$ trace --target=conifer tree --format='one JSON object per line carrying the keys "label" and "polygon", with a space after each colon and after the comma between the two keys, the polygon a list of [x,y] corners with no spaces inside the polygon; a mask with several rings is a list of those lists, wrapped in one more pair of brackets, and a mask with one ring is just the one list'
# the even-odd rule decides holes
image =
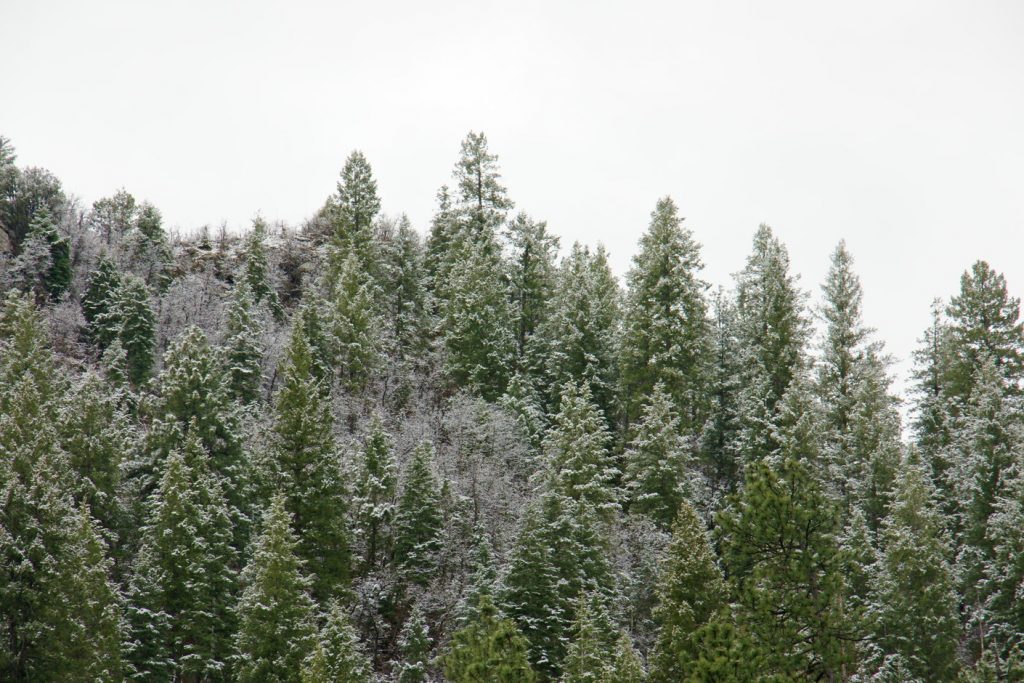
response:
{"label": "conifer tree", "polygon": [[528,341],[534,336],[547,314],[549,303],[554,287],[555,263],[559,242],[558,238],[549,233],[545,222],[533,220],[521,212],[506,228],[511,251],[509,271],[510,291],[513,303],[513,315],[516,321],[517,354],[521,360],[525,357]]}
{"label": "conifer tree", "polygon": [[925,469],[913,462],[904,462],[898,483],[895,500],[881,530],[882,551],[872,595],[875,638],[884,653],[901,655],[907,669],[912,675],[928,681],[955,681],[957,667],[956,646],[959,635],[954,579],[949,562],[949,543],[941,516],[934,506],[934,490]]}
{"label": "conifer tree", "polygon": [[317,379],[322,381],[329,392],[334,377],[335,357],[336,351],[332,334],[330,318],[328,311],[328,304],[313,290],[307,293],[296,315],[302,327],[305,338],[310,347],[313,358],[311,371]]}
{"label": "conifer tree", "polygon": [[426,585],[432,578],[436,564],[436,555],[439,549],[442,523],[439,492],[433,470],[434,451],[431,442],[422,442],[414,451],[405,475],[403,490],[397,505],[394,527],[394,560],[399,572],[409,581],[418,585]]}
{"label": "conifer tree", "polygon": [[561,388],[569,381],[580,383],[585,381],[590,384],[595,401],[605,415],[611,418],[618,414],[617,393],[618,389],[619,349],[618,341],[621,316],[621,294],[619,286],[609,267],[606,252],[600,246],[594,253],[577,242],[559,267],[548,314],[541,323],[530,352],[532,373],[540,377],[540,389],[551,407],[557,407]]}
{"label": "conifer tree", "polygon": [[238,656],[237,679],[243,683],[269,681],[299,681],[303,662],[314,649],[316,641],[316,630],[314,622],[314,604],[308,593],[310,583],[304,572],[303,564],[296,553],[298,541],[292,530],[292,521],[287,511],[284,496],[276,495],[264,514],[261,531],[256,539],[252,556],[242,574],[243,591],[238,606],[239,627],[236,638]]}
{"label": "conifer tree", "polygon": [[503,264],[495,249],[486,249],[482,241],[465,241],[458,253],[457,267],[453,268],[445,285],[446,299],[442,300],[440,329],[445,351],[445,369],[447,374],[457,385],[470,387],[487,400],[495,400],[503,393],[512,374],[515,350],[515,340]]}
{"label": "conifer tree", "polygon": [[328,610],[326,620],[319,633],[318,641],[313,654],[304,664],[302,674],[302,683],[373,683],[374,679],[370,660],[363,651],[348,616],[337,602],[332,602]]}
{"label": "conifer tree", "polygon": [[381,254],[382,288],[386,300],[383,309],[384,326],[390,339],[390,353],[401,361],[421,362],[429,348],[432,334],[433,320],[431,315],[432,303],[428,289],[428,275],[424,261],[424,249],[418,233],[413,229],[407,217],[403,214],[393,235],[385,244]]}
{"label": "conifer tree", "polygon": [[711,621],[726,602],[727,596],[724,580],[702,522],[690,504],[682,501],[673,526],[673,533],[667,556],[662,567],[657,589],[659,603],[655,610],[654,617],[659,626],[658,638],[650,660],[650,680],[655,683],[683,680],[697,656],[699,645],[695,638],[700,628]]}
{"label": "conifer tree", "polygon": [[48,299],[47,282],[47,275],[53,267],[52,257],[45,236],[36,231],[30,231],[21,242],[21,251],[5,269],[3,281],[4,288],[20,291],[28,295],[37,305],[44,305]]}
{"label": "conifer tree", "polygon": [[150,304],[150,292],[142,280],[132,275],[127,275],[122,278],[109,308],[98,322],[102,327],[113,331],[126,353],[126,365],[129,377],[136,386],[141,385],[150,375],[154,364],[155,332],[155,315]]}
{"label": "conifer tree", "polygon": [[567,649],[562,678],[563,683],[600,683],[608,679],[614,661],[617,633],[601,597],[597,594],[581,595],[577,602],[575,618],[572,629],[573,639]]}
{"label": "conifer tree", "polygon": [[87,323],[90,337],[99,344],[104,346],[110,343],[116,336],[116,327],[111,328],[109,321],[113,319],[106,314],[112,308],[116,292],[121,286],[121,277],[115,264],[104,255],[100,257],[97,267],[90,275],[88,284],[81,300],[82,310]]}
{"label": "conifer tree", "polygon": [[173,256],[162,223],[161,211],[148,202],[143,202],[139,207],[129,246],[131,261],[135,271],[151,286],[158,290],[165,289],[170,280],[169,270],[173,262]]}
{"label": "conifer tree", "polygon": [[451,643],[451,649],[443,659],[446,678],[453,683],[477,683],[483,679],[497,683],[532,683],[536,678],[527,658],[527,643],[512,621],[500,617],[489,596],[483,596],[477,610],[477,617],[465,627],[454,634]]}
{"label": "conifer tree", "polygon": [[776,466],[764,461],[748,466],[744,488],[718,516],[724,559],[740,609],[739,620],[761,650],[769,654],[770,672],[783,676],[835,679],[854,656],[848,641],[858,633],[843,608],[845,558],[836,541],[838,515],[811,475],[808,464],[786,456]]}
{"label": "conifer tree", "polygon": [[397,666],[397,683],[427,683],[428,669],[430,659],[431,641],[424,616],[418,605],[414,607],[399,637],[399,645],[401,656],[401,664]]}
{"label": "conifer tree", "polygon": [[313,594],[321,599],[334,595],[347,587],[350,576],[351,560],[346,515],[348,494],[343,480],[332,432],[333,422],[328,396],[322,382],[315,377],[312,351],[305,338],[301,324],[295,324],[282,373],[283,382],[275,401],[275,415],[270,460],[264,474],[270,489],[284,496],[287,513],[293,518],[299,542],[297,551],[313,581]]}
{"label": "conifer tree", "polygon": [[601,683],[643,683],[647,678],[641,658],[634,646],[632,640],[626,631],[621,631],[616,646],[614,658]]}
{"label": "conifer tree", "polygon": [[459,208],[465,222],[474,236],[489,235],[494,233],[504,220],[507,211],[513,208],[513,203],[507,196],[507,190],[500,182],[501,176],[498,169],[497,156],[489,152],[487,139],[484,133],[477,133],[470,131],[462,142],[460,157],[454,169],[454,176],[460,202]]}
{"label": "conifer tree", "polygon": [[736,490],[741,480],[742,459],[741,448],[742,423],[740,411],[741,367],[735,305],[720,288],[713,299],[711,330],[711,349],[712,356],[708,391],[709,415],[700,437],[700,451],[703,468],[713,499]]}
{"label": "conifer tree", "polygon": [[823,407],[823,456],[827,479],[838,495],[844,515],[855,502],[864,507],[876,529],[891,492],[893,472],[899,448],[899,419],[895,399],[888,391],[889,383],[880,344],[869,341],[873,331],[864,325],[862,317],[863,288],[852,268],[853,259],[841,241],[834,253],[823,291],[825,300],[820,313],[826,324],[817,371],[815,391]]}
{"label": "conifer tree", "polygon": [[135,222],[137,214],[137,201],[132,195],[122,188],[116,192],[113,196],[102,198],[93,203],[92,210],[89,216],[91,227],[99,233],[108,248],[120,241],[124,236],[130,232]]}
{"label": "conifer tree", "polygon": [[230,393],[234,399],[244,404],[249,404],[258,400],[262,383],[262,373],[261,364],[263,353],[259,337],[260,329],[253,314],[254,300],[247,284],[243,281],[235,286],[234,296],[228,311],[227,328],[228,336],[226,340],[223,355]]}
{"label": "conifer tree", "polygon": [[149,516],[142,533],[142,545],[135,562],[130,590],[131,603],[128,613],[132,631],[128,648],[135,680],[159,680],[169,677],[186,679],[229,680],[233,655],[234,615],[237,581],[237,555],[232,546],[231,518],[218,479],[209,472],[206,453],[196,437],[191,436],[182,451],[174,451],[166,461],[159,486],[149,501]]}
{"label": "conifer tree", "polygon": [[20,256],[14,265],[14,270],[18,269],[20,260],[25,279],[32,280],[38,287],[38,293],[51,299],[56,299],[68,289],[72,276],[70,240],[60,235],[54,217],[44,205],[33,215],[26,237],[21,246],[22,257],[31,252],[30,241],[38,241],[40,256],[36,265],[28,265],[28,261],[37,260],[33,258],[24,259]]}
{"label": "conifer tree", "polygon": [[276,320],[280,321],[283,316],[283,311],[276,291],[271,284],[266,249],[267,224],[260,216],[253,220],[252,230],[245,238],[243,249],[244,266],[241,277],[247,284],[256,304],[266,301],[268,307]]}
{"label": "conifer tree", "polygon": [[355,256],[361,271],[375,278],[378,274],[378,255],[374,232],[374,220],[380,210],[381,205],[371,167],[363,153],[357,150],[351,153],[344,164],[337,187],[336,204],[336,222],[335,243],[346,259],[350,255]]}
{"label": "conifer tree", "polygon": [[631,510],[647,514],[664,528],[669,528],[684,500],[693,500],[694,488],[692,468],[693,448],[680,434],[679,418],[670,397],[659,382],[655,387],[640,416],[633,439],[624,455],[625,470],[623,479]]}
{"label": "conifer tree", "polygon": [[985,647],[998,653],[1010,651],[1014,647],[1023,647],[1024,621],[1024,601],[1020,600],[1019,588],[1024,584],[1024,473],[1018,464],[1008,476],[1003,492],[989,521],[988,537],[993,545],[992,560],[986,565],[986,577],[987,599],[985,605],[989,623]]}
{"label": "conifer tree", "polygon": [[332,296],[334,305],[331,322],[332,328],[332,341],[335,351],[334,365],[338,369],[345,387],[356,392],[365,386],[380,362],[380,333],[374,298],[376,292],[369,277],[354,254],[349,254],[341,264]]}
{"label": "conifer tree", "polygon": [[789,273],[789,254],[767,225],[761,225],[755,235],[752,254],[748,257],[746,265],[737,277],[737,338],[741,357],[740,412],[742,425],[740,439],[743,456],[749,463],[778,452],[780,446],[775,437],[778,407],[790,383],[803,366],[803,349],[807,334],[807,324],[802,310],[804,296],[797,286],[795,277]]}
{"label": "conifer tree", "polygon": [[369,433],[362,450],[362,457],[355,479],[353,502],[353,513],[356,533],[363,553],[361,573],[365,574],[376,570],[390,556],[392,540],[392,527],[395,511],[395,468],[392,438],[385,430],[379,416],[375,415]]}
{"label": "conifer tree", "polygon": [[703,293],[706,285],[697,277],[703,266],[698,245],[678,214],[678,209],[670,197],[660,199],[651,215],[650,227],[641,239],[640,248],[629,274],[622,347],[622,381],[626,416],[628,423],[640,415],[642,397],[647,396],[657,383],[661,383],[675,405],[683,429],[687,431],[702,426],[706,410],[704,400],[708,359],[706,354],[708,335],[707,308]]}
{"label": "conifer tree", "polygon": [[553,488],[562,495],[593,506],[606,514],[611,514],[617,506],[619,495],[614,485],[620,474],[609,451],[609,433],[603,417],[593,402],[588,384],[577,386],[569,382],[563,389],[559,410],[545,439],[544,450]]}

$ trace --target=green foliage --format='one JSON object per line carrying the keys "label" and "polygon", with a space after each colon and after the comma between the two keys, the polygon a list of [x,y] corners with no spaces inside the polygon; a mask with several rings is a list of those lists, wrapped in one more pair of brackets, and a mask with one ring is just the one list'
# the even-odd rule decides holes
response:
{"label": "green foliage", "polygon": [[362,454],[355,480],[353,502],[353,514],[356,536],[362,551],[361,573],[366,574],[375,570],[390,557],[393,541],[392,525],[395,513],[395,467],[392,439],[386,431],[379,417],[375,415],[370,432],[364,443]]}
{"label": "green foliage", "polygon": [[255,303],[259,304],[265,301],[274,318],[279,321],[283,319],[283,311],[276,291],[271,284],[265,243],[267,234],[267,224],[260,216],[253,220],[252,231],[246,236],[242,254],[244,261],[243,271],[241,275],[242,280],[247,284]]}
{"label": "green foliage", "polygon": [[599,683],[608,679],[614,661],[617,633],[600,595],[595,593],[589,596],[581,595],[577,602],[574,622],[572,628],[573,640],[568,647],[564,663],[561,681],[565,683]]}
{"label": "green foliage", "polygon": [[331,321],[332,331],[332,344],[335,351],[333,362],[339,373],[346,388],[355,392],[365,387],[380,363],[380,324],[377,317],[374,299],[376,292],[369,277],[355,254],[348,254],[341,263],[332,295],[334,304]]}
{"label": "green foliage", "polygon": [[115,264],[105,256],[101,256],[96,269],[90,275],[88,284],[81,300],[82,310],[87,323],[90,337],[100,345],[108,345],[116,336],[116,327],[111,327],[112,318],[107,314],[113,307],[115,294],[121,285],[121,277]]}
{"label": "green foliage", "polygon": [[632,511],[647,514],[664,528],[668,528],[675,518],[682,502],[694,499],[693,446],[680,435],[680,422],[670,397],[659,382],[655,387],[644,407],[630,444],[623,457],[625,464],[624,483]]}
{"label": "green foliage", "polygon": [[338,184],[334,207],[335,215],[335,244],[346,258],[351,255],[356,258],[361,271],[375,277],[378,273],[378,257],[374,231],[374,220],[380,209],[380,201],[377,192],[377,184],[373,176],[371,166],[361,151],[356,150],[351,153],[344,164]]}
{"label": "green foliage", "polygon": [[301,683],[373,683],[374,679],[370,660],[363,651],[348,616],[337,602],[332,602],[329,607],[325,623],[320,630],[318,641],[312,654],[303,664]]}
{"label": "green foliage", "polygon": [[726,603],[727,597],[725,584],[703,524],[690,504],[682,502],[673,526],[673,533],[666,560],[662,566],[657,589],[659,603],[653,616],[659,627],[658,638],[651,656],[650,680],[654,683],[680,681],[691,668],[701,646],[696,638],[702,627],[710,622]]}
{"label": "green foliage", "polygon": [[616,646],[614,659],[600,683],[643,683],[647,679],[642,660],[636,650],[630,637],[626,632],[621,631]]}
{"label": "green foliage", "polygon": [[593,402],[588,384],[578,386],[568,383],[563,390],[559,410],[545,438],[544,449],[552,487],[562,495],[590,505],[606,514],[612,514],[617,507],[619,495],[615,486],[619,473],[609,450],[610,435],[603,417]]}
{"label": "green foliage", "polygon": [[266,491],[275,491],[284,496],[287,511],[294,521],[299,541],[298,553],[312,575],[314,595],[322,599],[344,590],[349,582],[351,566],[349,534],[346,523],[348,493],[342,475],[332,432],[333,420],[325,387],[313,372],[314,363],[311,349],[305,338],[302,326],[298,323],[294,328],[284,365],[280,372],[283,382],[275,401],[275,415],[270,456],[262,474]]}
{"label": "green foliage", "polygon": [[399,642],[401,661],[397,668],[397,683],[427,683],[428,669],[431,647],[431,640],[428,634],[427,624],[423,614],[418,607],[414,607],[400,635]]}
{"label": "green foliage", "polygon": [[436,555],[440,549],[440,535],[442,524],[439,492],[433,469],[434,450],[431,442],[422,442],[414,451],[406,471],[402,493],[398,501],[394,525],[394,558],[395,564],[402,576],[412,583],[424,586],[430,582],[436,567]]}
{"label": "green foliage", "polygon": [[528,341],[534,336],[548,314],[548,308],[554,287],[555,273],[555,259],[558,251],[559,239],[548,232],[546,222],[533,220],[525,214],[520,213],[506,228],[511,251],[509,272],[510,290],[516,327],[517,354],[521,358],[525,357]]}
{"label": "green foliage", "polygon": [[537,679],[527,659],[527,643],[512,621],[500,617],[489,596],[483,596],[477,610],[477,616],[471,623],[453,635],[450,650],[443,660],[447,679],[452,683],[477,683],[482,680],[492,681],[496,683],[530,683]]}
{"label": "green foliage", "polygon": [[718,515],[722,552],[739,608],[738,620],[761,650],[769,653],[770,671],[783,676],[834,677],[853,659],[851,640],[857,633],[844,608],[844,556],[836,541],[838,514],[824,495],[805,463],[786,456],[777,466],[764,461],[748,466],[745,486]]}
{"label": "green foliage", "polygon": [[259,326],[253,311],[255,303],[246,283],[242,281],[235,286],[234,296],[228,311],[227,328],[228,336],[224,344],[223,358],[228,378],[229,391],[234,399],[244,404],[249,404],[259,400],[262,382],[262,363],[263,351],[261,347]]}
{"label": "green foliage", "polygon": [[151,306],[149,289],[142,280],[129,274],[122,279],[107,314],[100,320],[100,324],[108,329],[116,329],[116,337],[125,351],[128,376],[135,385],[139,386],[150,376],[154,363],[155,333],[156,322],[155,315]]}
{"label": "green foliage", "polygon": [[[242,574],[243,591],[238,604],[239,625],[236,638],[236,648],[240,659],[237,669],[237,680],[243,683],[299,681],[303,662],[315,650],[316,628],[314,622],[314,604],[309,594],[310,581],[305,574],[303,563],[296,553],[298,541],[292,530],[293,521],[287,511],[284,496],[277,495],[271,501],[263,517],[261,532],[255,540],[252,555]],[[324,644],[325,653],[329,646]]]}
{"label": "green foliage", "polygon": [[703,292],[706,286],[697,276],[703,266],[697,244],[690,230],[684,228],[675,203],[668,196],[660,199],[651,215],[650,227],[640,240],[640,247],[627,278],[629,285],[623,330],[621,379],[627,422],[639,416],[643,400],[659,382],[671,398],[684,430],[699,428],[704,422],[707,374],[708,318]]}
{"label": "green foliage", "polygon": [[504,220],[506,214],[514,205],[508,197],[506,188],[501,185],[496,155],[490,153],[485,134],[470,131],[462,142],[460,157],[454,169],[454,176],[460,202],[459,209],[463,220],[473,235],[478,236],[493,233]]}

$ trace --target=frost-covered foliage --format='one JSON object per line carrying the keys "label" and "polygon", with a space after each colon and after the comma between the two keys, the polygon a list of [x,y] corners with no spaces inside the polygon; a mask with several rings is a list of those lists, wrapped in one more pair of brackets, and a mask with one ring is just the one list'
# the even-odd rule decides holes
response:
{"label": "frost-covered foliage", "polygon": [[1024,328],[1006,280],[982,260],[971,265],[948,303],[937,302],[916,359],[909,434],[904,438],[886,350],[865,323],[865,295],[846,245],[838,245],[814,309],[791,270],[785,245],[763,225],[732,288],[708,292],[698,241],[669,197],[633,226],[641,241],[623,289],[602,246],[577,244],[560,253],[556,227],[513,210],[513,201],[484,134],[468,135],[430,226],[414,226],[404,214],[381,215],[382,193],[367,156],[354,151],[344,163],[336,190],[301,229],[258,218],[238,235],[225,226],[169,231],[160,209],[123,189],[84,207],[46,170],[18,167],[10,142],[0,137],[0,609],[0,681],[329,681],[389,683],[580,681],[611,683],[726,681],[1015,681],[1024,669]]}

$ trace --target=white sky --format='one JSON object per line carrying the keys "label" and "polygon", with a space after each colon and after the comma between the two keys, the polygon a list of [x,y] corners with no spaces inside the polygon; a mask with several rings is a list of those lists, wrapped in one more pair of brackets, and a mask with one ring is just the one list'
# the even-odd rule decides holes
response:
{"label": "white sky", "polygon": [[66,2],[0,0],[0,133],[12,139],[22,164],[48,167],[87,204],[122,187],[160,207],[168,224],[189,231],[203,224],[243,227],[256,212],[294,224],[311,215],[333,189],[343,160],[352,149],[362,149],[373,165],[386,213],[404,212],[425,232],[438,186],[447,181],[467,130],[486,131],[518,208],[547,221],[566,247],[575,240],[606,243],[618,274],[624,273],[658,196],[672,194],[704,248],[707,280],[725,285],[742,266],[758,223],[769,222],[790,249],[794,267],[816,298],[834,243],[845,237],[865,285],[866,317],[898,358],[906,360],[928,322],[930,300],[956,291],[959,275],[977,257],[1006,273],[1015,294],[1024,288],[1024,2],[581,2]]}

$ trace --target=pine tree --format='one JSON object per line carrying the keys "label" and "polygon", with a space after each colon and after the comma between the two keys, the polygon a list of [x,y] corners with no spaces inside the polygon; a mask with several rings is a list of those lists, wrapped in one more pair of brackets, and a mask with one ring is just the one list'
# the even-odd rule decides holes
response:
{"label": "pine tree", "polygon": [[132,275],[123,276],[108,309],[98,320],[99,327],[113,332],[125,351],[128,376],[137,387],[148,379],[154,365],[155,331],[155,315],[150,304],[150,292],[142,280]]}
{"label": "pine tree", "polygon": [[496,683],[532,683],[536,678],[527,658],[527,643],[511,621],[500,617],[490,598],[484,595],[477,610],[477,617],[468,625],[453,635],[449,653],[443,658],[446,678],[453,683],[477,683],[482,680],[492,681]]}
{"label": "pine tree", "polygon": [[128,247],[131,263],[135,272],[139,274],[147,284],[158,290],[164,290],[171,280],[169,271],[173,263],[173,256],[162,223],[161,211],[148,202],[143,202],[138,208],[134,230],[131,231]]}
{"label": "pine tree", "polygon": [[778,407],[790,383],[803,366],[803,349],[807,334],[807,323],[803,314],[803,293],[797,288],[796,279],[789,272],[789,259],[787,250],[773,235],[769,227],[763,224],[755,234],[753,249],[745,267],[737,277],[737,335],[741,358],[740,411],[742,426],[740,441],[743,457],[749,462],[777,453],[780,447],[775,437]]}
{"label": "pine tree", "polygon": [[104,346],[112,342],[117,335],[116,326],[111,328],[110,323],[114,322],[112,317],[107,315],[113,306],[115,295],[121,284],[121,276],[113,262],[105,256],[101,256],[96,269],[90,275],[88,284],[81,300],[82,310],[87,323],[90,337],[99,344]]}
{"label": "pine tree", "polygon": [[609,669],[602,680],[602,683],[643,683],[647,678],[641,658],[634,646],[632,640],[626,631],[621,631],[617,642],[614,659]]}
{"label": "pine tree", "polygon": [[351,567],[350,548],[346,518],[348,494],[343,480],[332,432],[333,422],[328,396],[322,382],[315,377],[312,351],[305,338],[302,325],[296,323],[281,373],[283,381],[275,401],[275,415],[270,460],[264,474],[270,489],[284,495],[287,513],[293,518],[299,541],[297,552],[312,576],[314,595],[320,598],[336,595],[348,585]]}
{"label": "pine tree", "polygon": [[301,680],[305,683],[372,683],[374,679],[370,660],[363,651],[348,616],[337,602],[332,602],[328,610],[326,620],[319,633],[319,640],[311,657],[307,659],[303,667]]}
{"label": "pine tree", "polygon": [[823,407],[823,456],[827,479],[835,490],[845,515],[855,502],[865,507],[876,530],[891,492],[894,465],[899,451],[900,428],[896,400],[888,391],[889,383],[880,344],[869,341],[873,331],[864,325],[862,315],[863,294],[859,279],[852,269],[853,259],[841,241],[833,253],[831,266],[823,289],[825,300],[820,313],[826,324],[817,371],[815,391]]}
{"label": "pine tree", "polygon": [[3,287],[20,291],[30,296],[37,305],[44,305],[48,299],[47,276],[53,265],[50,249],[44,235],[31,231],[21,242],[21,251],[4,271]]}
{"label": "pine tree", "polygon": [[650,680],[654,683],[682,680],[696,658],[699,646],[694,637],[701,627],[710,622],[727,601],[726,588],[703,524],[690,504],[682,502],[673,526],[673,535],[657,586],[659,603],[655,610],[654,617],[659,626],[658,638],[651,659]]}
{"label": "pine tree", "polygon": [[489,152],[485,134],[470,131],[462,142],[460,157],[454,169],[454,176],[460,202],[459,209],[466,224],[474,236],[489,235],[493,234],[504,220],[507,211],[513,208],[513,203],[507,196],[507,189],[500,184],[500,175],[497,164],[498,156]]}
{"label": "pine tree", "polygon": [[513,314],[516,324],[517,355],[521,359],[525,358],[528,342],[536,333],[546,316],[554,287],[555,271],[555,260],[559,244],[558,238],[549,233],[545,222],[533,220],[521,212],[506,228],[509,243],[511,247],[509,274],[511,296],[513,303]]}
{"label": "pine tree", "polygon": [[616,509],[619,495],[615,485],[619,472],[609,451],[610,438],[605,421],[593,401],[588,385],[577,386],[569,382],[563,390],[560,408],[544,441],[544,451],[553,488],[562,495],[593,506],[608,515]]}
{"label": "pine tree", "polygon": [[700,435],[700,451],[703,468],[713,499],[735,491],[741,481],[742,455],[740,451],[742,428],[740,409],[741,377],[741,366],[735,305],[720,288],[713,299],[711,330],[711,365],[708,390],[709,416]]}
{"label": "pine tree", "polygon": [[34,213],[25,241],[22,244],[22,255],[30,252],[29,241],[38,240],[41,252],[48,256],[44,259],[40,259],[39,266],[25,267],[26,271],[36,270],[34,277],[41,288],[41,292],[51,299],[56,299],[68,289],[72,279],[71,250],[69,239],[61,236],[53,216],[45,206]]}
{"label": "pine tree", "polygon": [[621,317],[621,293],[617,282],[609,267],[606,252],[600,247],[594,253],[577,242],[559,267],[554,291],[546,318],[542,321],[529,353],[532,373],[541,379],[539,387],[551,407],[557,407],[560,389],[568,382],[589,382],[596,403],[607,417],[618,415],[619,328]]}
{"label": "pine tree", "polygon": [[653,392],[645,405],[629,447],[624,454],[625,470],[623,479],[631,510],[647,514],[664,528],[670,527],[684,500],[693,500],[695,486],[692,473],[693,447],[681,436],[678,416],[670,397],[660,383],[654,386]]}
{"label": "pine tree", "polygon": [[390,353],[401,361],[415,365],[421,363],[430,346],[433,323],[431,312],[433,304],[428,289],[428,274],[424,261],[424,248],[418,234],[412,227],[407,217],[403,215],[390,239],[385,242],[381,253],[382,289],[385,299],[383,310],[384,327],[390,340]]}
{"label": "pine tree", "polygon": [[137,214],[137,203],[134,197],[122,188],[112,196],[103,198],[94,202],[88,219],[91,227],[99,233],[108,248],[117,243],[130,232],[135,222]]}
{"label": "pine tree", "polygon": [[940,514],[934,506],[934,491],[926,471],[916,463],[906,462],[903,466],[892,508],[881,529],[882,551],[872,596],[875,638],[884,653],[901,655],[910,674],[929,681],[955,681],[957,666],[956,650],[959,633],[955,587],[949,560],[949,543]]}
{"label": "pine tree", "polygon": [[392,440],[385,430],[379,416],[375,416],[362,450],[362,458],[355,478],[353,504],[353,513],[356,533],[363,552],[361,572],[365,574],[374,571],[390,556],[392,540],[392,524],[395,512],[395,466]]}
{"label": "pine tree", "polygon": [[282,681],[299,681],[303,662],[314,649],[316,638],[313,602],[308,592],[310,582],[304,573],[303,563],[296,554],[297,539],[292,531],[292,522],[283,496],[275,495],[264,515],[261,532],[255,541],[252,556],[242,574],[243,591],[238,606],[239,626],[235,642],[239,658],[236,678],[242,682]]}
{"label": "pine tree", "polygon": [[423,613],[415,605],[399,637],[399,646],[401,654],[401,662],[397,667],[397,683],[427,683],[428,669],[430,659],[431,641],[428,634],[427,626]]}
{"label": "pine tree", "polygon": [[311,371],[317,379],[322,381],[329,391],[334,377],[335,357],[336,350],[332,334],[328,304],[313,291],[307,293],[296,315],[302,327],[305,338],[311,349],[313,360]]}
{"label": "pine tree", "polygon": [[577,602],[575,619],[572,629],[574,638],[567,650],[561,681],[565,683],[600,683],[606,680],[610,674],[618,635],[600,595],[595,594],[588,596],[582,594]]}
{"label": "pine tree", "polygon": [[436,565],[436,555],[439,550],[442,524],[439,493],[433,470],[434,451],[431,442],[422,442],[414,451],[406,471],[403,490],[398,502],[394,525],[394,559],[396,567],[406,580],[421,586],[426,585],[433,576]]}
{"label": "pine tree", "polygon": [[684,228],[675,203],[668,196],[660,199],[651,215],[650,227],[641,239],[640,248],[627,277],[629,285],[625,313],[622,349],[622,381],[627,423],[640,415],[642,397],[647,396],[657,383],[661,383],[673,402],[685,432],[700,427],[706,413],[704,399],[707,375],[708,318],[703,292],[706,286],[697,276],[703,266],[697,244],[690,230]]}
{"label": "pine tree", "polygon": [[341,172],[341,178],[337,185],[335,243],[346,259],[350,254],[356,257],[360,270],[376,278],[379,269],[377,247],[374,234],[374,220],[380,210],[381,203],[377,193],[377,184],[373,176],[372,169],[362,152],[355,150],[348,156]]}
{"label": "pine tree", "polygon": [[374,298],[376,293],[367,274],[354,254],[349,254],[341,264],[333,294],[332,329],[332,340],[335,350],[334,365],[338,370],[346,387],[354,392],[365,387],[380,362],[380,351],[379,322],[376,315]]}
{"label": "pine tree", "polygon": [[248,286],[256,304],[266,301],[268,307],[275,319],[279,321],[283,319],[283,311],[276,291],[271,284],[265,243],[267,232],[267,224],[260,216],[253,220],[252,231],[245,237],[242,256],[244,260],[243,270],[241,277]]}
{"label": "pine tree", "polygon": [[247,284],[243,281],[235,286],[234,296],[228,311],[227,328],[228,335],[225,341],[223,357],[228,378],[229,389],[232,397],[243,404],[251,404],[259,399],[263,377],[261,365],[263,354],[261,346],[259,326],[253,314],[254,300]]}
{"label": "pine tree", "polygon": [[986,647],[997,652],[1006,652],[1015,646],[1024,648],[1024,601],[1020,601],[1020,586],[1024,585],[1024,474],[1019,464],[1008,474],[1004,492],[997,501],[995,510],[990,518],[988,536],[993,545],[993,556],[986,568],[986,585],[988,597],[985,605],[989,620]]}
{"label": "pine tree", "polygon": [[232,546],[231,518],[218,479],[209,472],[207,454],[193,435],[182,450],[173,452],[166,461],[159,486],[149,501],[149,518],[142,532],[142,545],[135,562],[130,590],[131,605],[128,612],[132,633],[128,649],[135,680],[162,680],[169,676],[186,680],[229,680],[233,655],[234,615],[233,610],[237,584],[237,555]]}
{"label": "pine tree", "polygon": [[811,475],[808,464],[786,456],[776,466],[764,461],[748,465],[745,486],[718,515],[724,561],[740,608],[739,620],[761,650],[770,653],[770,671],[783,676],[835,679],[853,656],[848,641],[857,634],[844,609],[844,556],[836,540],[838,515]]}
{"label": "pine tree", "polygon": [[486,249],[484,242],[466,241],[461,249],[444,289],[446,296],[441,303],[440,331],[446,353],[445,360],[445,372],[457,385],[470,387],[487,400],[494,400],[502,395],[512,374],[515,350],[515,338],[511,324],[512,318],[503,264],[495,249]]}

